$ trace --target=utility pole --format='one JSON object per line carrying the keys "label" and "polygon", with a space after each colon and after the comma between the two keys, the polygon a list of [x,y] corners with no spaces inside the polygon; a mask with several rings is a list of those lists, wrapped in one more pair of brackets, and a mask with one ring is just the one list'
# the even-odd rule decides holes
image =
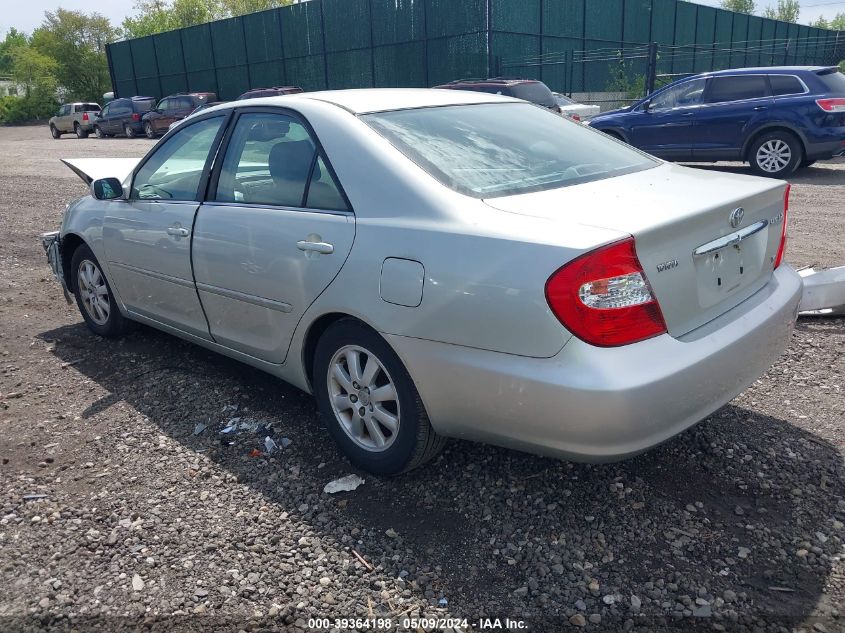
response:
{"label": "utility pole", "polygon": [[643,96],[647,96],[653,93],[655,88],[658,45],[655,41],[649,44],[648,53],[646,75],[646,94]]}

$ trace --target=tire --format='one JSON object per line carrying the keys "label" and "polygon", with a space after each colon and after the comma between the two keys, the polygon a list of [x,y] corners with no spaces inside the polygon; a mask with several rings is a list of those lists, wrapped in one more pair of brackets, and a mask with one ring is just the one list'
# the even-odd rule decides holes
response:
{"label": "tire", "polygon": [[74,131],[76,135],[79,139],[84,139],[88,137],[88,132],[82,129],[80,125],[77,122],[74,126]]}
{"label": "tire", "polygon": [[156,134],[154,129],[151,123],[148,120],[144,125],[145,134],[148,139],[152,139],[156,138]]}
{"label": "tire", "polygon": [[127,125],[124,126],[124,132],[126,137],[131,139],[132,138],[136,138],[136,134],[134,130],[131,126],[127,124]]}
{"label": "tire", "polygon": [[803,160],[800,165],[799,168],[801,169],[806,168],[811,166],[817,162],[816,160]]}
{"label": "tire", "polygon": [[60,139],[62,133],[58,131],[58,130],[54,125],[50,125],[50,130],[51,134],[54,139]]}
{"label": "tire", "polygon": [[799,139],[792,133],[780,130],[777,130],[763,134],[754,141],[750,148],[748,158],[753,172],[757,175],[778,178],[783,178],[794,172],[803,160],[803,147]]}
{"label": "tire", "polygon": [[103,132],[99,126],[94,126],[94,130],[96,137],[101,139],[106,137],[107,135]]}
{"label": "tire", "polygon": [[[314,356],[313,377],[314,391],[319,409],[330,433],[340,449],[354,465],[375,475],[392,476],[414,469],[436,456],[445,444],[445,439],[434,432],[418,392],[400,359],[383,338],[358,320],[347,318],[333,323],[323,334],[317,344]],[[369,400],[378,391],[380,400]],[[358,370],[354,369],[354,357],[358,358]],[[369,364],[375,360],[377,364],[371,371]],[[365,423],[360,416],[359,411],[364,411]],[[369,384],[358,384],[359,379]]]}
{"label": "tire", "polygon": [[[131,323],[120,313],[109,284],[95,256],[87,245],[82,244],[74,251],[71,262],[71,281],[78,308],[87,326],[93,333],[106,338],[116,338],[122,336],[130,329]],[[89,297],[99,298],[95,301]]]}

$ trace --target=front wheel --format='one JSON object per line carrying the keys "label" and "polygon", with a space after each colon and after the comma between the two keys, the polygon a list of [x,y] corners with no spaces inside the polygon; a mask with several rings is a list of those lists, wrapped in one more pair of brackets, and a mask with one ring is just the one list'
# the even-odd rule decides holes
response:
{"label": "front wheel", "polygon": [[794,135],[785,131],[775,131],[763,134],[752,144],[749,154],[749,159],[752,170],[758,175],[763,176],[780,178],[785,177],[794,172],[803,161],[803,148],[798,138]]}
{"label": "front wheel", "polygon": [[151,123],[149,121],[145,123],[144,128],[146,137],[150,139],[155,139],[156,135],[155,131]]}
{"label": "front wheel", "polygon": [[131,323],[120,313],[109,285],[97,259],[87,245],[81,245],[73,253],[71,268],[73,272],[72,283],[74,292],[79,310],[89,329],[95,334],[109,338],[115,338],[127,333]]}
{"label": "front wheel", "polygon": [[396,475],[414,468],[435,457],[444,446],[445,440],[434,432],[413,381],[398,357],[382,337],[359,321],[352,319],[342,319],[328,328],[320,338],[315,353],[313,371],[314,390],[318,405],[330,433],[343,453],[358,467],[377,475]]}

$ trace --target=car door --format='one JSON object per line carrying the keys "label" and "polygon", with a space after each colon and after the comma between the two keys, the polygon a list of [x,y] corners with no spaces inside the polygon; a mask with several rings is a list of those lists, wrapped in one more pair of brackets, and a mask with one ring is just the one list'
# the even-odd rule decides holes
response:
{"label": "car door", "polygon": [[647,104],[629,113],[626,120],[629,143],[652,154],[668,160],[691,160],[694,141],[692,136],[694,122],[699,112],[706,83],[706,78],[695,78],[669,87],[655,95]]}
{"label": "car door", "polygon": [[225,155],[211,184],[209,200],[199,207],[194,231],[193,260],[196,284],[214,341],[271,363],[284,363],[292,334],[303,313],[339,272],[353,243],[356,221],[316,137],[297,114],[251,109],[240,114],[225,145]]}
{"label": "car door", "polygon": [[696,160],[724,160],[739,159],[745,141],[754,128],[754,121],[765,118],[773,104],[768,82],[765,75],[744,74],[712,77],[704,96],[704,105],[695,121],[695,141],[694,156]]}
{"label": "car door", "polygon": [[64,132],[71,131],[72,127],[70,121],[72,118],[72,106],[68,104],[61,106],[56,121],[56,127],[59,131]]}
{"label": "car door", "polygon": [[123,122],[131,113],[131,106],[125,99],[111,104],[103,126],[103,131],[109,134],[117,134],[123,132]]}
{"label": "car door", "polygon": [[194,286],[191,263],[191,234],[200,193],[204,190],[211,164],[221,137],[226,115],[220,114],[186,125],[154,150],[134,173],[128,199],[112,203],[104,219],[104,241],[107,260],[119,293],[125,305],[133,312],[205,339],[209,338],[208,327]]}
{"label": "car door", "polygon": [[156,132],[161,132],[166,130],[172,120],[171,111],[174,99],[166,98],[161,100],[155,109],[151,112],[150,117],[153,127]]}

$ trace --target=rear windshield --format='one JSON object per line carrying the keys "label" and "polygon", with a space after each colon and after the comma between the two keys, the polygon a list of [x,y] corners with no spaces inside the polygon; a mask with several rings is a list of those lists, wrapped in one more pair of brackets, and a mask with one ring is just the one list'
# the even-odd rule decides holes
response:
{"label": "rear windshield", "polygon": [[512,96],[521,99],[547,107],[556,105],[554,96],[546,85],[537,81],[536,83],[531,83],[515,84],[510,87],[509,92]]}
{"label": "rear windshield", "polygon": [[568,121],[556,114],[522,103],[494,103],[411,109],[363,115],[362,119],[404,154],[432,176],[451,189],[478,198],[490,198],[544,190],[608,178],[654,167],[658,161],[590,129]]}
{"label": "rear windshield", "polygon": [[829,93],[845,94],[845,75],[841,72],[837,71],[820,73],[818,75],[819,79],[824,85]]}

